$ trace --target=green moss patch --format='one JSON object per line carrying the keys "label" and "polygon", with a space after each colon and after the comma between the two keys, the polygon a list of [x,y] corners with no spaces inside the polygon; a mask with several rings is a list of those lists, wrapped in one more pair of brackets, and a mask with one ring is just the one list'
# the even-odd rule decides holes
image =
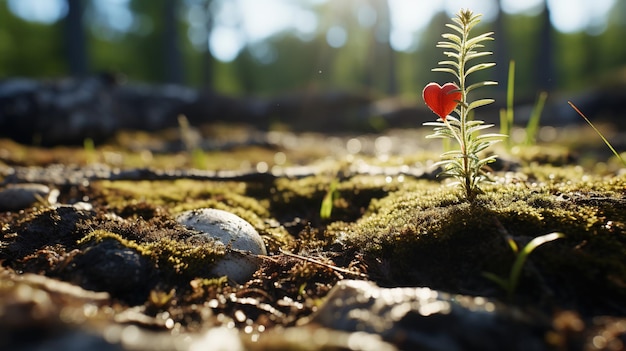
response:
{"label": "green moss patch", "polygon": [[124,247],[134,250],[150,260],[155,268],[159,270],[163,280],[173,282],[181,279],[190,280],[197,277],[211,277],[210,270],[214,262],[224,256],[225,252],[222,246],[211,243],[212,242],[192,243],[165,237],[155,241],[137,242],[133,240],[125,239],[122,235],[104,230],[95,230],[87,235],[78,242],[79,246],[83,247],[99,243],[106,240],[111,240],[116,241]]}
{"label": "green moss patch", "polygon": [[574,294],[576,289],[594,290],[589,299],[596,299],[600,296],[615,298],[626,298],[626,264],[623,259],[626,255],[626,238],[623,231],[626,221],[626,176],[603,178],[570,172],[568,180],[553,181],[560,176],[547,177],[550,182],[496,185],[488,186],[473,206],[461,200],[452,189],[426,182],[412,183],[382,199],[373,201],[364,217],[352,224],[345,224],[334,234],[365,252],[373,278],[384,284],[424,285],[445,290],[497,295],[490,282],[481,278],[482,272],[488,271],[506,276],[515,256],[506,242],[507,237],[512,237],[521,247],[535,237],[552,232],[563,232],[567,238],[541,248],[531,255],[529,266],[524,275],[522,287],[531,297],[537,294],[546,297],[547,293]]}
{"label": "green moss patch", "polygon": [[142,207],[142,203],[167,208],[173,217],[177,213],[192,209],[208,207],[232,212],[247,221],[259,232],[270,251],[277,251],[281,247],[289,245],[291,238],[285,229],[276,222],[271,220],[268,200],[254,198],[247,195],[247,184],[242,182],[222,182],[183,180],[173,181],[119,181],[113,182],[107,181],[99,182],[94,185],[100,194],[97,199],[118,212],[128,212],[128,208]]}

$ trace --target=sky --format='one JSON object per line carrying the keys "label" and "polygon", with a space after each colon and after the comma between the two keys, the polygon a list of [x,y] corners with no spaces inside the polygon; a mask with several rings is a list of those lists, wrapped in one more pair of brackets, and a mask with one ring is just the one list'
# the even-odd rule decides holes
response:
{"label": "sky", "polygon": [[[218,12],[216,24],[210,39],[210,49],[217,59],[227,62],[233,60],[247,43],[253,43],[256,50],[264,51],[263,40],[280,31],[291,30],[304,40],[310,39],[318,27],[318,19],[313,13],[300,5],[304,2],[313,4],[344,0],[219,0],[214,3]],[[452,17],[460,8],[471,8],[474,12],[483,14],[483,20],[490,21],[496,16],[496,0],[389,0],[392,24],[391,43],[395,50],[408,51],[416,47],[416,34],[425,28],[435,13],[444,10]],[[551,11],[551,21],[557,30],[567,33],[585,30],[591,33],[601,33],[606,25],[608,15],[616,0],[547,0]],[[8,8],[18,16],[25,19],[45,23],[53,23],[63,17],[67,11],[64,0],[7,0]],[[124,32],[133,28],[134,22],[132,14],[128,9],[128,0],[94,0],[96,5],[105,18],[112,31]],[[544,0],[501,0],[503,11],[513,14],[537,14],[542,8]],[[342,27],[338,25],[330,28],[327,33],[327,42],[334,47],[341,47],[349,38],[349,33]],[[355,14],[363,26],[375,20],[375,13],[364,7]],[[190,39],[200,45],[206,38],[199,34],[202,28],[196,28],[192,25],[189,34]],[[192,23],[203,25],[203,19],[197,11],[191,10],[187,15]]]}

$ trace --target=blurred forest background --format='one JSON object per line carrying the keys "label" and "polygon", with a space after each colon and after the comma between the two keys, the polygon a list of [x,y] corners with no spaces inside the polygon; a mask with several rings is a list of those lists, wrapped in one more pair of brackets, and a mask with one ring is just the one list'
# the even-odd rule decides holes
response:
{"label": "blurred forest background", "polygon": [[[357,89],[384,95],[417,94],[428,81],[442,81],[442,75],[429,72],[444,55],[435,45],[452,14],[442,10],[435,14],[424,29],[414,33],[402,50],[394,50],[390,38],[394,25],[391,20],[389,0],[284,0],[285,10],[301,17],[300,28],[284,28],[259,41],[249,41],[233,56],[221,60],[216,57],[211,41],[228,41],[233,35],[245,36],[243,18],[239,12],[246,2],[229,0],[58,0],[57,16],[27,17],[21,6],[38,1],[0,0],[0,78],[82,76],[103,71],[121,73],[130,81],[183,84],[193,87],[204,87],[228,94],[268,95],[303,89]],[[500,81],[500,89],[504,89],[509,59],[517,63],[516,95],[534,97],[539,90],[557,90],[576,91],[626,75],[626,46],[622,41],[626,33],[626,0],[615,1],[609,14],[598,22],[571,33],[561,33],[550,24],[550,6],[543,4],[533,10],[515,14],[504,13],[498,1],[488,1],[496,15],[486,19],[479,31],[496,31],[493,48],[498,67],[490,78]],[[273,20],[271,12],[260,13],[270,26]],[[230,24],[228,33],[222,28],[225,22]],[[38,0],[42,5],[50,0]]]}
{"label": "blurred forest background", "polygon": [[[365,102],[393,98],[395,112],[399,100],[413,105],[406,115],[409,125],[415,125],[415,109],[425,109],[420,97],[421,90],[430,80],[443,83],[452,77],[431,71],[443,57],[442,50],[435,46],[451,17],[463,6],[486,15],[477,32],[494,31],[496,40],[489,47],[497,64],[496,69],[482,72],[484,78],[500,82],[493,92],[500,108],[504,102],[509,61],[516,61],[515,97],[519,105],[531,106],[541,91],[550,92],[550,98],[561,96],[558,106],[565,106],[570,116],[561,120],[580,120],[566,105],[563,96],[587,97],[586,111],[592,116],[600,110],[610,120],[620,124],[626,92],[626,0],[527,0],[218,0],[0,0],[0,81],[18,77],[39,79],[82,78],[111,72],[123,82],[159,85],[172,84],[235,99],[246,98],[248,110],[234,110],[238,100],[193,106],[196,115],[189,115],[191,123],[201,123],[206,116],[249,116],[262,120],[280,114],[283,121],[295,121],[294,114],[307,108],[287,109],[283,103],[267,100],[260,109],[255,101],[293,94],[321,94],[329,92],[348,92],[366,97]],[[81,115],[55,111],[64,125],[89,124],[76,132],[77,140],[121,127],[146,127],[156,117],[133,110],[138,104],[130,101],[125,115],[120,111],[108,114],[117,118],[116,125],[97,125],[94,117],[86,123]],[[52,117],[40,116],[41,108],[36,106],[19,115],[5,115],[2,128],[19,140],[32,140],[43,134],[55,141],[71,133],[60,126],[56,140],[47,123]],[[343,111],[313,110],[318,102],[312,101],[310,114],[301,116],[300,122],[332,127],[347,114]],[[177,121],[175,117],[187,108],[169,106],[152,129]],[[577,26],[563,30],[554,19],[578,19]],[[20,99],[8,100],[12,111],[18,110]],[[159,97],[149,101],[143,106],[158,106]],[[140,120],[131,123],[126,116],[141,116]],[[401,29],[414,20],[422,25]],[[95,106],[92,100],[86,100],[82,106]],[[557,112],[549,116],[557,121]],[[210,101],[200,96],[196,101]]]}

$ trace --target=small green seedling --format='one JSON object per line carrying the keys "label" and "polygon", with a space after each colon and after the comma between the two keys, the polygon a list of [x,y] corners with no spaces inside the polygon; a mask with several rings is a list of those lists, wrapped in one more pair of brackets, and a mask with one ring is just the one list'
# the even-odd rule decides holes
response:
{"label": "small green seedling", "polygon": [[328,219],[332,216],[333,204],[338,195],[337,189],[338,183],[338,179],[333,179],[329,186],[329,188],[322,201],[320,208],[320,218],[324,220]]}
{"label": "small green seedling", "polygon": [[[423,123],[434,128],[434,132],[426,138],[439,138],[455,140],[460,148],[444,152],[441,156],[441,161],[434,164],[443,168],[442,175],[457,179],[455,183],[463,189],[466,200],[472,202],[481,191],[478,184],[490,180],[484,170],[486,165],[496,160],[496,155],[491,155],[481,158],[480,153],[501,140],[507,135],[493,133],[485,134],[479,133],[493,126],[482,121],[469,118],[476,108],[493,103],[493,99],[486,98],[470,101],[468,94],[478,88],[498,84],[492,81],[479,81],[471,84],[466,80],[471,74],[495,66],[495,63],[469,63],[477,59],[493,54],[487,51],[481,51],[484,42],[492,40],[493,31],[472,37],[469,32],[480,22],[481,15],[476,15],[471,11],[462,9],[453,20],[454,24],[445,24],[452,32],[441,35],[445,40],[438,43],[437,47],[444,49],[444,54],[450,59],[439,62],[439,66],[432,71],[450,73],[455,77],[456,82],[443,84],[431,83],[423,89],[423,98],[429,108],[440,117],[437,121]],[[458,117],[450,115],[453,111]]]}
{"label": "small green seedling", "polygon": [[85,155],[86,162],[90,164],[95,162],[96,160],[96,151],[95,144],[92,138],[85,138],[83,141],[83,148]]}
{"label": "small green seedling", "polygon": [[568,103],[586,122],[587,122],[601,138],[604,142],[618,159],[626,166],[626,162],[610,143],[603,135],[593,124],[571,101],[569,101],[568,102]]}
{"label": "small green seedling", "polygon": [[525,135],[526,133],[524,144],[529,146],[530,145],[536,145],[536,137],[538,133],[539,129],[540,123],[539,123],[544,106],[548,96],[547,92],[541,92],[539,95],[531,113],[529,120],[525,129]]}
{"label": "small green seedling", "polygon": [[207,162],[205,152],[200,146],[201,137],[198,131],[191,126],[185,115],[178,115],[178,121],[180,137],[185,147],[185,149],[191,160],[191,167],[198,169],[206,169]]}
{"label": "small green seedling", "polygon": [[510,299],[515,292],[519,283],[520,276],[524,265],[528,257],[535,249],[544,244],[557,239],[565,237],[565,235],[561,233],[555,232],[549,234],[543,235],[535,238],[525,245],[521,251],[519,249],[513,238],[509,238],[508,242],[513,251],[516,253],[516,258],[511,269],[508,279],[503,278],[489,272],[483,272],[483,276],[494,282],[500,286],[506,291]]}

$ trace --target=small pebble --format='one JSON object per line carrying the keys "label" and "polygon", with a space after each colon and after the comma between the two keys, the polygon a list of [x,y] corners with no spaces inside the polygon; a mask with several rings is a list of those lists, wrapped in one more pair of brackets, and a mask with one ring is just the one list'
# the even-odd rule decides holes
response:
{"label": "small pebble", "polygon": [[32,183],[26,184],[11,184],[0,191],[0,210],[5,211],[13,211],[27,208],[43,201],[51,205],[56,203],[59,192],[57,189],[50,189],[47,185]]}
{"label": "small pebble", "polygon": [[261,237],[251,224],[232,213],[216,209],[204,208],[183,212],[176,217],[177,221],[191,229],[202,233],[191,237],[190,240],[217,240],[228,248],[225,257],[215,264],[212,273],[218,276],[227,276],[232,280],[238,283],[242,283],[250,279],[260,265],[260,260],[253,255],[266,255],[267,251]]}

